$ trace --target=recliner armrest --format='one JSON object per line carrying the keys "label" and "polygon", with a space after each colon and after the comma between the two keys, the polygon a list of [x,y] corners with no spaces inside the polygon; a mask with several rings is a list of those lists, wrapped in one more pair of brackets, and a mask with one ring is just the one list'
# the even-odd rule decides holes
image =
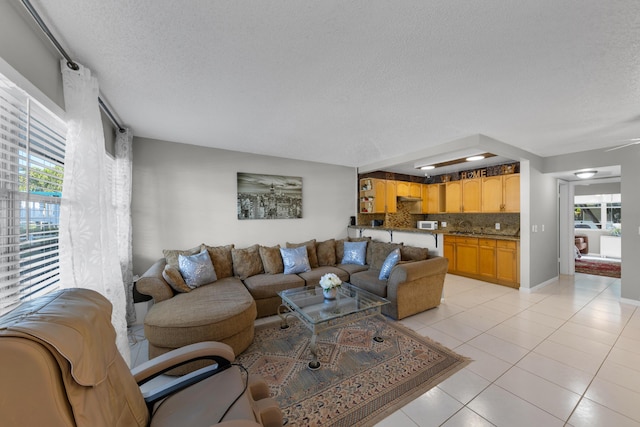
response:
{"label": "recliner armrest", "polygon": [[195,360],[208,359],[217,362],[220,368],[226,368],[236,359],[232,348],[226,344],[219,342],[201,342],[182,347],[168,352],[160,356],[154,358],[132,369],[131,372],[136,382],[141,385],[162,374],[176,367]]}

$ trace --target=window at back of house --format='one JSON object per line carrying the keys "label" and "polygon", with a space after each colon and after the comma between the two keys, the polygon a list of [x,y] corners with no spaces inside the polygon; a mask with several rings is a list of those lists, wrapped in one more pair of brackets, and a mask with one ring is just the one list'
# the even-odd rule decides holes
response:
{"label": "window at back of house", "polygon": [[64,167],[66,125],[61,119],[49,111],[23,91],[17,88],[0,75],[0,314],[8,312],[23,301],[57,289],[59,285],[59,247],[58,240],[60,205]]}
{"label": "window at back of house", "polygon": [[621,228],[622,215],[621,198],[621,194],[607,194],[603,195],[585,195],[575,196],[574,207],[574,222],[575,228],[611,230],[617,228]]}

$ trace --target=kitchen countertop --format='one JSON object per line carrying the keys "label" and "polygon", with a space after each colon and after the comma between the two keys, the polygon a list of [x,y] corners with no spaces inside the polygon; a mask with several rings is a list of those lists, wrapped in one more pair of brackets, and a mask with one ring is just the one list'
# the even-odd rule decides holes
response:
{"label": "kitchen countertop", "polygon": [[426,230],[415,228],[393,228],[380,226],[356,225],[347,227],[351,229],[362,230],[377,230],[391,232],[402,232],[424,234],[441,234],[445,236],[460,236],[464,237],[487,238],[501,240],[520,241],[520,236],[491,233],[470,232],[456,231],[448,231],[440,229],[436,230]]}

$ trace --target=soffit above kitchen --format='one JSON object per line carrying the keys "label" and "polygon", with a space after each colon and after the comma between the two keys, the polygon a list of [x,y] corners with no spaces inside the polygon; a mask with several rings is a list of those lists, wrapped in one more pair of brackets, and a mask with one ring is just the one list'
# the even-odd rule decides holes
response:
{"label": "soffit above kitchen", "polygon": [[360,168],[472,135],[482,134],[541,157],[616,146],[640,136],[638,61],[640,54],[640,2],[631,0],[613,2],[535,1],[496,1],[486,2],[421,0],[396,2],[378,0],[330,1],[173,1],[31,0],[55,36],[74,59],[91,69],[99,80],[102,96],[136,136]]}

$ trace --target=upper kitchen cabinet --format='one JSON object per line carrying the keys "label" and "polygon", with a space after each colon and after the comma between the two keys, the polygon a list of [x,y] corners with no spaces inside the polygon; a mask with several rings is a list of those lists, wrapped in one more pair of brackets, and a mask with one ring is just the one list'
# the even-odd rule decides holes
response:
{"label": "upper kitchen cabinet", "polygon": [[397,199],[398,195],[397,190],[397,185],[400,181],[386,180],[386,213],[397,213]]}
{"label": "upper kitchen cabinet", "polygon": [[520,174],[511,174],[505,175],[486,177],[482,177],[482,212],[520,212]]}
{"label": "upper kitchen cabinet", "polygon": [[422,197],[421,191],[422,187],[422,184],[413,182],[412,181],[409,185],[409,197],[414,198],[418,198],[418,199]]}
{"label": "upper kitchen cabinet", "polygon": [[422,213],[440,213],[445,212],[446,208],[445,204],[446,196],[446,188],[445,184],[423,184],[421,189],[422,191]]}
{"label": "upper kitchen cabinet", "polygon": [[503,175],[504,190],[503,194],[504,200],[504,212],[520,212],[520,174],[513,174],[509,175]]}
{"label": "upper kitchen cabinet", "polygon": [[481,212],[481,205],[482,193],[481,189],[482,185],[481,178],[474,178],[472,179],[466,179],[462,181],[462,212],[468,213]]}
{"label": "upper kitchen cabinet", "polygon": [[385,180],[370,178],[360,179],[359,200],[360,213],[384,213],[386,204],[386,184]]}
{"label": "upper kitchen cabinet", "polygon": [[446,193],[446,199],[445,204],[447,213],[457,213],[462,212],[462,181],[450,181],[445,183]]}
{"label": "upper kitchen cabinet", "polygon": [[455,181],[450,181],[446,183],[446,213],[459,213],[463,212],[468,213],[481,212],[481,182],[480,178],[474,178]]}
{"label": "upper kitchen cabinet", "polygon": [[396,196],[399,197],[409,197],[410,193],[410,183],[405,181],[393,181],[395,182],[396,192]]}

